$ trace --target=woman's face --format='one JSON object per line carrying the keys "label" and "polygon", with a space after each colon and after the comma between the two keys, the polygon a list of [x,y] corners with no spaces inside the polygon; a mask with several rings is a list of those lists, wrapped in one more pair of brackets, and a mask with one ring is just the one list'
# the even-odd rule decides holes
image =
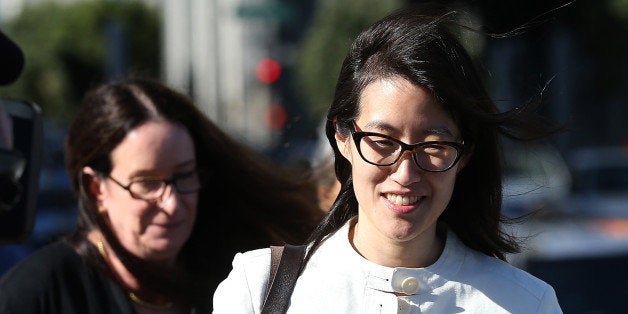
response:
{"label": "woman's face", "polygon": [[195,147],[192,139],[184,127],[164,121],[150,121],[139,126],[127,134],[123,140],[111,153],[112,170],[108,179],[99,180],[97,196],[100,205],[104,210],[109,224],[123,246],[134,255],[147,260],[173,262],[180,250],[191,234],[196,216],[198,197],[198,192],[182,194],[176,191],[171,183],[167,186],[161,198],[151,201],[133,198],[129,192],[114,182],[111,177],[126,186],[132,181],[147,178],[166,179],[175,178],[196,170]]}
{"label": "woman's face", "polygon": [[[336,137],[340,151],[351,162],[354,190],[359,205],[358,212],[358,223],[355,229],[356,236],[374,245],[392,243],[414,245],[421,241],[435,239],[437,219],[444,211],[451,198],[457,173],[462,167],[461,161],[445,172],[428,172],[419,168],[407,150],[395,164],[388,166],[377,166],[368,163],[361,158],[351,136],[344,138],[337,132]],[[415,86],[403,78],[396,77],[376,81],[368,85],[361,94],[359,115],[355,121],[356,131],[381,133],[411,144],[427,141],[443,141],[462,142],[460,131],[452,119],[443,108],[435,103],[431,96],[424,88]]]}

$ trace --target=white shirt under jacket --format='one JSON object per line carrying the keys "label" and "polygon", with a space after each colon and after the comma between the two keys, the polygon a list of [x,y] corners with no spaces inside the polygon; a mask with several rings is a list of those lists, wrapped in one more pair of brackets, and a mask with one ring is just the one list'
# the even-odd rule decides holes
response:
{"label": "white shirt under jacket", "polygon": [[[490,257],[466,247],[452,232],[448,232],[445,248],[437,262],[427,268],[393,268],[381,266],[366,260],[353,249],[348,240],[349,222],[338,231],[326,239],[312,257],[297,282],[292,296],[288,313],[456,313],[464,312],[477,313],[562,313],[553,288],[539,279],[496,258]],[[214,295],[214,313],[260,313],[267,286],[270,264],[270,249],[266,248],[237,254],[233,261],[233,269],[229,275],[219,286]],[[404,293],[410,296],[396,296],[394,292]]]}

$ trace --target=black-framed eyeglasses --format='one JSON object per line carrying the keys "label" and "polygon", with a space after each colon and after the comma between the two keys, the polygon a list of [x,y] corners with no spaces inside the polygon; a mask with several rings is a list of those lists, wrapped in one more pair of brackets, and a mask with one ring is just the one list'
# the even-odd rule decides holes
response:
{"label": "black-framed eyeglasses", "polygon": [[365,132],[357,131],[353,122],[349,126],[355,144],[362,159],[368,163],[378,166],[389,166],[395,164],[401,157],[405,151],[411,151],[414,162],[420,169],[431,172],[443,172],[449,170],[459,161],[463,154],[464,146],[460,143],[448,141],[429,141],[412,144],[407,144],[393,137],[383,134],[372,132]]}
{"label": "black-framed eyeglasses", "polygon": [[161,199],[168,185],[172,185],[175,190],[180,194],[188,194],[196,192],[200,190],[202,186],[202,172],[198,170],[192,171],[176,175],[170,178],[166,179],[154,177],[146,177],[133,179],[126,185],[123,184],[109,175],[106,176],[122,188],[128,191],[132,198],[150,201]]}

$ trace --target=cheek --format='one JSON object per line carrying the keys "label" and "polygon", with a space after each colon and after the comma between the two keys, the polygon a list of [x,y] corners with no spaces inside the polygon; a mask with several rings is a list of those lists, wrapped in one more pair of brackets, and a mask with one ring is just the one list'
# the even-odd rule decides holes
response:
{"label": "cheek", "polygon": [[110,225],[111,228],[122,237],[127,236],[129,232],[138,233],[141,231],[142,227],[146,225],[151,218],[151,206],[145,202],[137,202],[130,200],[108,199],[103,202],[103,204],[107,210],[107,214]]}
{"label": "cheek", "polygon": [[188,216],[192,218],[192,224],[197,215],[199,199],[198,194],[194,194],[192,195],[186,195],[186,196],[183,200],[184,205],[188,214]]}
{"label": "cheek", "polygon": [[352,170],[354,189],[358,202],[358,203],[365,204],[378,197],[377,189],[377,185],[385,181],[388,175],[386,172],[373,165],[367,164],[361,160],[354,160],[352,162]]}
{"label": "cheek", "polygon": [[454,171],[449,172],[445,173],[431,177],[430,181],[433,189],[437,198],[441,202],[446,206],[449,202],[453,193],[454,188],[456,179],[456,172]]}

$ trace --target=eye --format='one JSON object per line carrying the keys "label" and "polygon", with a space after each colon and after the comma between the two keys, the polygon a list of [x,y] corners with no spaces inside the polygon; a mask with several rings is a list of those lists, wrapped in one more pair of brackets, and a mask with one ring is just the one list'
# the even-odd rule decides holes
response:
{"label": "eye", "polygon": [[198,171],[192,171],[177,175],[174,177],[174,181],[177,187],[183,192],[190,191],[194,191],[200,188],[201,181],[200,179],[200,175]]}
{"label": "eye", "polygon": [[447,149],[449,147],[444,145],[438,144],[430,144],[428,145],[423,147],[423,151],[429,154],[433,153],[435,154]]}
{"label": "eye", "polygon": [[174,176],[175,179],[180,182],[195,181],[199,179],[199,175],[198,171],[192,171],[180,174]]}
{"label": "eye", "polygon": [[145,193],[155,191],[160,189],[162,185],[163,182],[160,180],[137,180],[139,181],[134,181],[132,185],[132,189],[137,193]]}
{"label": "eye", "polygon": [[392,148],[396,147],[398,145],[393,141],[388,139],[382,138],[377,138],[372,140],[372,143],[376,146],[383,149]]}

